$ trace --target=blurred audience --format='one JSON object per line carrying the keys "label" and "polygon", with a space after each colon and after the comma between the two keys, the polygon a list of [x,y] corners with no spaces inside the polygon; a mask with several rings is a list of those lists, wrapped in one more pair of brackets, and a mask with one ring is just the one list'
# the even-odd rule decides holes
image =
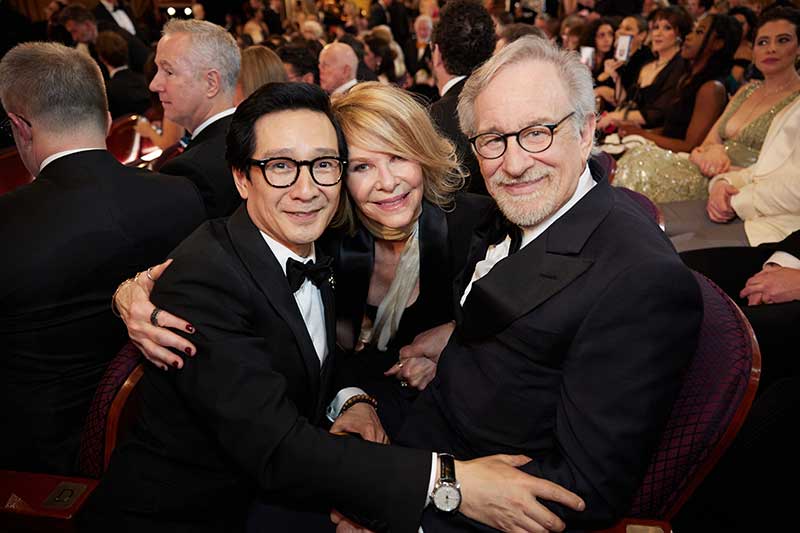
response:
{"label": "blurred audience", "polygon": [[110,31],[99,32],[95,44],[96,49],[99,59],[109,73],[109,79],[106,85],[109,109],[112,119],[129,114],[143,114],[151,105],[151,95],[144,75],[130,70],[128,63],[128,44],[118,33]]}
{"label": "blurred audience", "polygon": [[234,105],[238,106],[241,102],[266,83],[287,81],[288,77],[281,60],[275,52],[263,46],[251,46],[242,51],[240,69],[235,91]]}

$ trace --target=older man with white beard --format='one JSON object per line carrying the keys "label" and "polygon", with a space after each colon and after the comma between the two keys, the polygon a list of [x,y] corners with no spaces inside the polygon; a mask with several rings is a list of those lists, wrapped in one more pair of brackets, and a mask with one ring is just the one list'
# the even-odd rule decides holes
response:
{"label": "older man with white beard", "polygon": [[[679,389],[684,368],[695,349],[702,315],[701,295],[691,273],[681,262],[667,238],[639,207],[588,168],[595,127],[591,76],[575,54],[562,51],[542,39],[526,37],[508,46],[472,74],[461,93],[458,114],[499,210],[481,225],[473,238],[467,265],[458,282],[462,295],[460,316],[453,335],[445,328],[420,340],[417,347],[429,355],[441,353],[436,377],[417,402],[396,442],[434,444],[463,459],[493,453],[524,453],[534,460],[519,468],[534,476],[555,482],[585,498],[586,509],[578,512],[556,503],[543,502],[564,520],[568,530],[601,527],[625,514]],[[474,526],[462,516],[428,512],[423,522],[425,531],[467,530]]]}

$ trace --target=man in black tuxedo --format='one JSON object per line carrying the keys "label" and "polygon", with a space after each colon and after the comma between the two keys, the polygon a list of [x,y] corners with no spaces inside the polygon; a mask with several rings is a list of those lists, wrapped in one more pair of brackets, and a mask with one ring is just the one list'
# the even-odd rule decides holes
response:
{"label": "man in black tuxedo", "polygon": [[431,106],[430,113],[439,130],[455,144],[460,158],[470,174],[467,183],[467,189],[471,192],[486,194],[486,189],[482,179],[477,161],[459,124],[459,117],[457,109],[458,99],[468,76],[479,66],[491,57],[496,43],[494,24],[489,13],[482,4],[471,0],[451,0],[442,9],[438,23],[433,30],[432,39],[432,63],[433,73],[441,98]]}
{"label": "man in black tuxedo", "polygon": [[[340,390],[328,408],[328,417],[335,421],[328,433],[323,427],[335,365],[335,329],[330,261],[313,245],[342,204],[341,183],[348,149],[324,91],[313,85],[287,83],[265,85],[240,105],[231,122],[227,152],[238,190],[245,202],[230,218],[206,222],[172,253],[174,262],[159,280],[152,295],[155,304],[192,321],[197,357],[185,359],[180,372],[168,373],[148,364],[141,386],[143,412],[130,440],[118,447],[105,478],[93,496],[86,519],[91,530],[194,531],[231,531],[242,527],[248,507],[258,492],[272,507],[268,530],[320,531],[332,506],[381,522],[396,532],[416,531],[437,464],[429,451],[392,447],[330,433],[350,430],[376,442],[385,442],[371,398],[357,390]],[[545,494],[536,481],[512,468],[526,459],[492,458],[455,463],[464,492],[463,513],[496,526],[499,514],[523,529],[550,520],[557,530],[560,521],[540,507],[532,496]],[[549,483],[546,496],[578,506],[576,497]],[[324,512],[321,523],[307,512],[318,509]]]}
{"label": "man in black tuxedo", "polygon": [[234,38],[220,26],[205,21],[172,19],[164,26],[163,35],[157,46],[156,63],[158,70],[150,85],[150,90],[158,94],[164,108],[164,117],[182,126],[190,136],[188,144],[182,154],[167,162],[159,171],[169,174],[186,176],[196,184],[202,194],[209,219],[229,215],[241,204],[230,170],[225,161],[225,137],[234,111],[233,100],[240,67],[240,53]]}
{"label": "man in black tuxedo", "polygon": [[185,178],[160,175],[120,165],[105,147],[109,118],[102,76],[96,63],[84,54],[59,44],[27,43],[12,49],[0,63],[0,94],[20,156],[36,181],[0,197],[0,240],[3,244],[2,279],[0,290],[0,400],[4,408],[3,437],[0,441],[0,468],[73,474],[80,434],[96,387],[109,361],[127,340],[125,329],[112,314],[109,301],[118,283],[146,266],[160,260],[205,218],[202,203],[196,188]]}
{"label": "man in black tuxedo", "polygon": [[137,31],[132,13],[129,6],[121,0],[100,0],[92,12],[98,23],[102,23],[110,27],[115,27],[123,29],[133,35],[137,35]]}
{"label": "man in black tuxedo", "polygon": [[128,50],[126,41],[117,32],[105,31],[97,35],[96,46],[99,60],[105,66],[109,73],[109,78],[106,84],[106,89],[110,114],[113,119],[130,114],[143,114],[151,105],[151,98],[147,82],[144,75],[132,71],[127,64]]}
{"label": "man in black tuxedo", "polygon": [[[642,210],[587,166],[596,128],[591,75],[576,57],[537,37],[525,37],[508,46],[473,73],[462,90],[459,113],[462,128],[471,138],[489,191],[500,210],[477,229],[458,288],[461,298],[460,319],[438,362],[437,376],[418,399],[396,442],[449,450],[458,458],[468,458],[493,453],[523,453],[535,459],[521,470],[562,485],[587,500],[584,512],[574,512],[556,504],[547,504],[572,530],[607,526],[626,512],[678,392],[684,368],[695,350],[702,316],[702,303],[698,286],[663,233]],[[449,518],[426,512],[424,531],[467,530],[475,524],[459,515]],[[435,357],[442,344],[427,352]],[[447,340],[446,327],[438,341]]]}
{"label": "man in black tuxedo", "polygon": [[388,6],[391,0],[375,0],[370,7],[370,12],[368,20],[368,27],[373,28],[380,25],[389,25],[389,15]]}
{"label": "man in black tuxedo", "polygon": [[[151,54],[150,48],[136,36],[115,23],[100,21],[96,20],[95,15],[81,4],[71,4],[63,9],[59,15],[59,19],[77,44],[87,46],[93,58],[98,61],[97,53],[95,47],[95,41],[100,31],[114,31],[126,40],[128,47],[128,63],[131,69],[142,74],[145,65]],[[104,78],[108,80],[108,71],[103,71]],[[101,64],[102,69],[106,68]]]}

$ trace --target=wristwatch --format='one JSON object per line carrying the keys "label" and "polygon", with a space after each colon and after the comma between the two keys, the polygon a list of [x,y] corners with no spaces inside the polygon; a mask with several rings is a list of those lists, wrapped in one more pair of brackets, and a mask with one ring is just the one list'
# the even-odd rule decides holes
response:
{"label": "wristwatch", "polygon": [[459,508],[461,501],[461,496],[460,485],[457,483],[455,475],[455,461],[453,455],[444,453],[438,454],[440,462],[440,476],[436,483],[432,492],[432,500],[435,508],[442,512],[453,513]]}

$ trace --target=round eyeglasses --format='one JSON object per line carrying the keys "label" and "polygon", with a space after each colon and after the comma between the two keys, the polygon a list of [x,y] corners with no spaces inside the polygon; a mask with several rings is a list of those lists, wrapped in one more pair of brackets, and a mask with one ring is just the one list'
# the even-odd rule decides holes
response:
{"label": "round eyeglasses", "polygon": [[576,112],[572,112],[554,124],[537,124],[528,126],[519,131],[505,134],[490,132],[480,134],[469,139],[476,153],[484,159],[497,159],[504,155],[507,149],[507,140],[511,137],[515,137],[519,146],[524,150],[530,153],[539,153],[545,151],[552,145],[554,133],[558,127]]}
{"label": "round eyeglasses", "polygon": [[312,180],[319,186],[333,186],[341,181],[347,161],[338,157],[327,156],[308,160],[299,161],[289,158],[282,157],[268,158],[263,160],[249,159],[248,164],[259,167],[266,182],[271,186],[277,188],[287,188],[292,186],[298,179],[301,167],[305,166],[309,168]]}

